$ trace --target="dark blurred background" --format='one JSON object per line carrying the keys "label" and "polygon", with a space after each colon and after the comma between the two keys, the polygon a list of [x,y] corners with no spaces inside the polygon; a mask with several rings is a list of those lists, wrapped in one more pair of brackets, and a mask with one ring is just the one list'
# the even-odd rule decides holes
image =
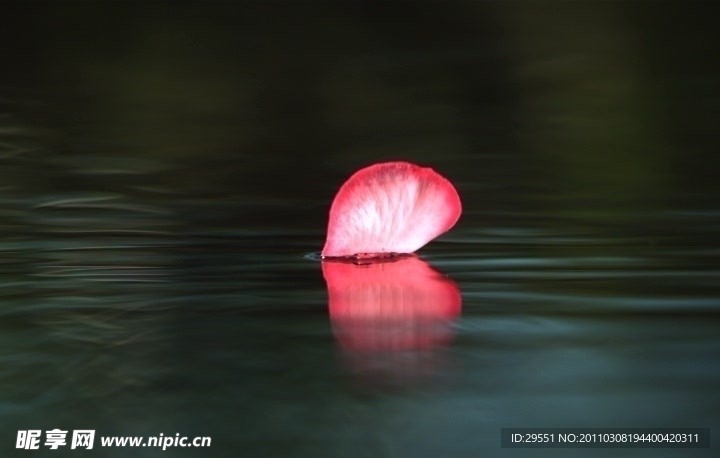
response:
{"label": "dark blurred background", "polygon": [[[540,206],[566,206],[547,196],[575,200],[578,205],[650,205],[679,198],[678,192],[692,193],[692,201],[707,199],[715,188],[719,64],[711,52],[719,41],[715,23],[719,9],[711,3],[585,2],[321,2],[297,1],[234,2],[42,2],[4,3],[2,94],[6,112],[45,135],[35,141],[50,150],[24,159],[38,161],[31,174],[11,173],[7,181],[55,187],[86,187],[93,176],[51,183],[47,175],[59,170],[117,169],[145,173],[180,192],[224,199],[329,199],[337,184],[355,168],[374,161],[401,158],[426,163],[441,160],[439,167],[460,183],[504,182],[497,175],[518,174],[509,194],[534,194]],[[321,225],[325,209],[311,209],[305,215]]]}

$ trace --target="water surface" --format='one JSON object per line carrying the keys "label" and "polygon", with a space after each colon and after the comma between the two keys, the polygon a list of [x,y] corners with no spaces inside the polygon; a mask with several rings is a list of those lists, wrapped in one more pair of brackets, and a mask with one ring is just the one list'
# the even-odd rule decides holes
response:
{"label": "water surface", "polygon": [[[68,452],[98,456],[311,456],[316,457],[555,456],[555,450],[501,450],[501,427],[720,427],[720,238],[720,202],[716,177],[720,102],[718,62],[703,53],[719,44],[710,5],[653,7],[622,3],[575,6],[482,3],[295,6],[272,4],[103,7],[91,4],[45,8],[11,7],[3,44],[11,61],[0,82],[0,349],[0,455],[13,455],[17,429],[96,429],[98,435],[181,435],[213,437],[210,449],[102,449]],[[456,285],[463,303],[459,315],[447,316],[438,339],[392,340],[397,328],[383,328],[373,347],[344,344],[330,313],[322,264],[311,256],[322,247],[329,204],[339,184],[356,169],[378,160],[405,159],[434,167],[458,186],[465,212],[455,229],[421,250],[418,256]],[[616,456],[689,456],[688,451],[614,450]],[[603,450],[584,450],[581,456],[604,456]],[[707,448],[691,455],[712,456]]]}

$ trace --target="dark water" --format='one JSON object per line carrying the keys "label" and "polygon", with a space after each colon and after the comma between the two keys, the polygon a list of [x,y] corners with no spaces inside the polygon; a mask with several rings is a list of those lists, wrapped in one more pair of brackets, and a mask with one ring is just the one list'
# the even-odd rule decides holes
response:
{"label": "dark water", "polygon": [[[0,432],[2,456],[44,456],[51,451],[15,451],[17,429],[96,429],[97,435],[212,436],[210,449],[101,448],[55,452],[59,456],[302,456],[315,457],[556,456],[557,451],[500,449],[501,427],[711,427],[715,446],[720,425],[720,199],[718,177],[720,106],[717,9],[710,4],[566,3],[215,3],[206,6],[154,4],[4,4],[3,67],[0,77]],[[419,251],[420,258],[445,275],[461,294],[462,310],[433,331],[373,320],[356,334],[330,313],[323,268],[313,255],[323,246],[327,210],[338,185],[358,167],[394,158],[430,165],[457,184],[465,212],[454,230]],[[689,450],[573,450],[567,456],[714,456],[713,449]]]}

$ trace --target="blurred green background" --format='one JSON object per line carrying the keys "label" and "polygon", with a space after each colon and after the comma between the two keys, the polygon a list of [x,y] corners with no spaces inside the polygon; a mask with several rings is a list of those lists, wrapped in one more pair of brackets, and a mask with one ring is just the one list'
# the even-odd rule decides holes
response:
{"label": "blurred green background", "polygon": [[[302,187],[313,197],[330,195],[340,177],[357,166],[392,157],[426,162],[442,158],[442,167],[461,181],[481,181],[508,172],[504,162],[494,171],[495,163],[513,155],[513,168],[543,204],[552,205],[548,196],[610,206],[666,202],[679,190],[693,191],[693,201],[715,190],[719,64],[710,51],[719,43],[715,25],[718,8],[711,3],[579,2],[267,2],[28,2],[2,5],[6,24],[2,32],[4,98],[23,124],[47,134],[39,143],[53,150],[41,158],[44,164],[89,170],[110,169],[155,173],[177,190],[234,198],[255,195],[284,199]],[[41,174],[32,173],[38,184],[46,183]]]}

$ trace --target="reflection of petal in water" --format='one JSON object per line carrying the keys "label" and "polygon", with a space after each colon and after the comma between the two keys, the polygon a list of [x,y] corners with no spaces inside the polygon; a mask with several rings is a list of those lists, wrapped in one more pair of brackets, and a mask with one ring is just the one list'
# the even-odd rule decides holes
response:
{"label": "reflection of petal in water", "polygon": [[455,282],[436,271],[426,262],[411,255],[388,262],[378,262],[361,265],[345,262],[323,262],[322,267],[329,294],[329,310],[334,332],[341,345],[348,350],[401,350],[429,348],[448,343],[452,337],[451,321],[459,315],[461,310],[461,295]]}

